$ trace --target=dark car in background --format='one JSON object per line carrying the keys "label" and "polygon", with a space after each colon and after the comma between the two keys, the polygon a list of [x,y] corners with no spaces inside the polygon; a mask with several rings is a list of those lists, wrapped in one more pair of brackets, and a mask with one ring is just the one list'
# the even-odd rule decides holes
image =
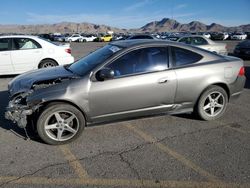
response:
{"label": "dark car in background", "polygon": [[247,34],[247,39],[250,39],[250,32],[245,32],[246,36]]}
{"label": "dark car in background", "polygon": [[42,38],[50,41],[54,41],[54,36],[51,34],[39,34],[38,36]]}
{"label": "dark car in background", "polygon": [[133,35],[127,38],[127,40],[136,39],[156,39],[154,36],[145,34],[135,34],[137,35]]}
{"label": "dark car in background", "polygon": [[234,51],[234,55],[238,57],[240,57],[244,59],[250,59],[250,40],[246,40],[241,42],[235,47]]}
{"label": "dark car in background", "polygon": [[66,40],[66,36],[64,35],[56,35],[58,36],[54,36],[54,41],[61,42],[65,42]]}
{"label": "dark car in background", "polygon": [[214,40],[224,40],[225,36],[224,33],[219,33],[215,32],[210,34],[211,35],[211,39]]}

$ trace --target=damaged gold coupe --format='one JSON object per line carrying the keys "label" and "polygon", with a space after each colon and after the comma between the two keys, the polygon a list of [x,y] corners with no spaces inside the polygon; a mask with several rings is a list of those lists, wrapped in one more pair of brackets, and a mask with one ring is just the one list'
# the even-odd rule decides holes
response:
{"label": "damaged gold coupe", "polygon": [[238,97],[242,92],[245,82],[243,61],[238,58],[223,56],[198,48],[184,44],[172,42],[152,40],[130,40],[114,42],[103,47],[72,64],[33,71],[18,76],[9,83],[9,91],[11,98],[5,116],[9,120],[16,122],[19,127],[24,128],[32,121],[42,140],[49,144],[64,144],[76,139],[81,133],[87,123],[93,123],[163,113],[173,114],[193,112],[204,120],[213,120],[222,116],[226,109],[228,102]]}

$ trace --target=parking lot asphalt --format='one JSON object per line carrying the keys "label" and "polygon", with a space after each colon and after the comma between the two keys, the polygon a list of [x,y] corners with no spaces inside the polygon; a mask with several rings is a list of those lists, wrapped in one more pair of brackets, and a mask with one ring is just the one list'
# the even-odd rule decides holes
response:
{"label": "parking lot asphalt", "polygon": [[[162,116],[147,117],[125,121],[94,125],[87,127],[79,139],[68,145],[52,146],[44,144],[33,133],[29,132],[30,140],[24,139],[25,135],[23,130],[18,128],[10,122],[4,119],[4,112],[8,101],[7,84],[14,76],[0,77],[0,187],[38,187],[120,187],[220,187],[250,187],[250,65],[250,61],[243,61],[246,67],[247,81],[243,94],[235,103],[229,104],[226,114],[219,120],[207,122],[198,120],[190,115]],[[78,59],[106,43],[72,43],[72,54]],[[229,51],[231,51],[237,43],[236,41],[227,41]]]}

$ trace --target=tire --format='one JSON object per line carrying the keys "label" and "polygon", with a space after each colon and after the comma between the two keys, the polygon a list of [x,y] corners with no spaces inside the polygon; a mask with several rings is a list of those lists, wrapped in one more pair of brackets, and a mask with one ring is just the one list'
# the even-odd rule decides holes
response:
{"label": "tire", "polygon": [[37,131],[39,136],[44,142],[48,144],[55,145],[65,144],[71,142],[79,137],[84,129],[85,125],[85,119],[81,111],[69,104],[63,103],[53,103],[55,104],[48,105],[45,109],[40,115],[37,122]]}
{"label": "tire", "polygon": [[213,85],[214,86],[209,86],[201,95],[195,107],[194,113],[201,119],[204,120],[208,121],[217,119],[221,117],[224,113],[226,109],[228,102],[228,96],[225,90],[221,87]]}
{"label": "tire", "polygon": [[42,60],[38,67],[39,69],[42,68],[46,68],[51,67],[58,66],[57,62],[53,61],[55,60],[48,59],[44,59],[46,60]]}

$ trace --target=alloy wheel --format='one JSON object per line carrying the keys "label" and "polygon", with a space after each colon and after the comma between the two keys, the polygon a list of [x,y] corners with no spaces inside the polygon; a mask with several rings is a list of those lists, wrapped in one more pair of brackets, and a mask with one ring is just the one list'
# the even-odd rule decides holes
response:
{"label": "alloy wheel", "polygon": [[72,138],[78,132],[79,126],[79,121],[75,115],[71,112],[67,111],[57,111],[52,114],[46,119],[44,128],[47,135],[47,136],[56,141],[66,141]]}
{"label": "alloy wheel", "polygon": [[203,110],[207,116],[214,117],[221,113],[223,111],[225,104],[225,99],[222,93],[221,93],[217,91],[211,93],[205,98],[203,106]]}

